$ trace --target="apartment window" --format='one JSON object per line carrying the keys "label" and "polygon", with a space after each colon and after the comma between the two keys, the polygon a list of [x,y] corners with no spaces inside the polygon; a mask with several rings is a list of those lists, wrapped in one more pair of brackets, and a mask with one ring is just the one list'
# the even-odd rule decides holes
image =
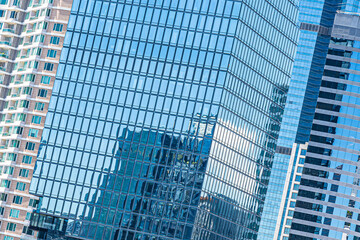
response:
{"label": "apartment window", "polygon": [[26,149],[32,151],[34,151],[36,144],[31,142],[27,142],[25,148]]}
{"label": "apartment window", "polygon": [[11,140],[9,147],[11,147],[18,148],[20,143],[20,141],[18,140]]}
{"label": "apartment window", "polygon": [[20,177],[28,177],[29,173],[29,170],[27,169],[20,169],[19,174]]}
{"label": "apartment window", "polygon": [[49,63],[45,63],[44,68],[44,70],[49,71],[53,71],[54,65],[55,64]]}
{"label": "apartment window", "polygon": [[7,225],[6,230],[11,231],[15,231],[16,230],[16,226],[18,226],[14,223],[7,223]]}
{"label": "apartment window", "polygon": [[32,157],[30,156],[24,155],[23,158],[22,163],[29,164],[31,164],[32,160]]}
{"label": "apartment window", "polygon": [[293,189],[295,190],[299,190],[299,184],[294,184]]}
{"label": "apartment window", "polygon": [[28,108],[29,104],[29,101],[25,100],[21,100],[20,105],[20,107],[24,108]]}
{"label": "apartment window", "polygon": [[48,97],[47,96],[48,90],[42,89],[41,88],[38,92],[38,96],[44,98]]}
{"label": "apartment window", "polygon": [[0,207],[0,215],[3,215],[4,213],[4,207]]}
{"label": "apartment window", "polygon": [[20,191],[25,191],[26,185],[26,184],[21,182],[17,182],[16,189]]}
{"label": "apartment window", "polygon": [[10,18],[15,19],[16,19],[17,15],[17,12],[15,11],[11,11],[10,14]]}
{"label": "apartment window", "polygon": [[42,76],[41,81],[42,84],[50,84],[51,77],[47,76]]}
{"label": "apartment window", "polygon": [[301,176],[300,175],[296,175],[295,180],[296,181],[300,182],[301,178]]}
{"label": "apartment window", "polygon": [[35,42],[42,42],[43,43],[45,39],[45,36],[43,35],[37,35],[35,38]]}
{"label": "apartment window", "polygon": [[24,113],[20,113],[16,116],[18,121],[20,121],[25,122],[26,118],[26,114]]}
{"label": "apartment window", "polygon": [[303,171],[303,167],[298,167],[297,169],[297,173],[302,173]]}
{"label": "apartment window", "polygon": [[34,234],[33,230],[29,229],[29,227],[25,226],[23,228],[23,233],[29,235],[33,235]]}
{"label": "apartment window", "polygon": [[284,230],[284,234],[289,234],[290,232],[290,228],[285,228]]}
{"label": "apartment window", "polygon": [[9,236],[4,236],[4,240],[14,240],[14,238]]}
{"label": "apartment window", "polygon": [[51,44],[58,45],[60,41],[60,38],[58,37],[51,37],[50,42]]}
{"label": "apartment window", "polygon": [[304,156],[305,156],[307,151],[304,149],[301,150],[301,155]]}
{"label": "apartment window", "polygon": [[9,216],[14,218],[18,218],[20,213],[20,210],[15,209],[11,209],[10,212]]}
{"label": "apartment window", "polygon": [[47,57],[54,58],[56,58],[57,52],[56,50],[49,49],[47,53]]}
{"label": "apartment window", "polygon": [[37,61],[31,61],[30,63],[30,67],[35,68],[33,69],[38,69],[39,62]]}
{"label": "apartment window", "polygon": [[0,201],[7,201],[7,197],[8,195],[4,193],[1,193],[0,196]]}
{"label": "apartment window", "polygon": [[295,208],[296,204],[296,202],[291,201],[290,203],[290,207],[293,208]]}
{"label": "apartment window", "polygon": [[15,162],[17,157],[17,154],[15,153],[8,153],[8,155],[7,160]]}
{"label": "apartment window", "polygon": [[1,181],[1,187],[9,188],[11,184],[11,181],[9,180],[5,180],[5,179]]}
{"label": "apartment window", "polygon": [[12,175],[14,171],[14,168],[9,166],[6,166],[4,169],[4,174]]}
{"label": "apartment window", "polygon": [[29,129],[29,135],[27,136],[34,137],[38,137],[39,130],[37,129]]}
{"label": "apartment window", "polygon": [[25,82],[26,81],[34,82],[35,78],[35,75],[33,74],[29,74],[27,75],[26,76]]}
{"label": "apartment window", "polygon": [[31,199],[29,201],[29,206],[32,207],[37,207],[39,202],[39,200]]}
{"label": "apartment window", "polygon": [[42,111],[44,110],[45,105],[46,104],[37,102],[35,105],[35,110]]}
{"label": "apartment window", "polygon": [[291,198],[294,199],[298,198],[297,197],[297,193],[292,193],[292,194]]}
{"label": "apartment window", "polygon": [[16,134],[22,134],[23,132],[23,127],[15,127],[14,132]]}
{"label": "apartment window", "polygon": [[23,198],[23,197],[18,196],[14,196],[13,201],[13,203],[18,204],[22,204]]}
{"label": "apartment window", "polygon": [[26,215],[26,220],[30,220],[31,216],[31,213],[27,212]]}
{"label": "apartment window", "polygon": [[299,164],[304,164],[305,162],[305,158],[299,158]]}
{"label": "apartment window", "polygon": [[62,32],[63,28],[63,24],[55,23],[53,29],[53,30],[58,32]]}
{"label": "apartment window", "polygon": [[0,10],[0,17],[4,17],[5,11],[6,10]]}
{"label": "apartment window", "polygon": [[37,48],[36,51],[36,55],[40,56],[42,51],[42,49],[41,48]]}
{"label": "apartment window", "polygon": [[18,148],[20,143],[20,141],[18,140],[11,140],[9,147],[11,147]]}
{"label": "apartment window", "polygon": [[41,122],[41,117],[39,116],[34,116],[33,115],[32,120],[31,122],[35,124],[40,124]]}

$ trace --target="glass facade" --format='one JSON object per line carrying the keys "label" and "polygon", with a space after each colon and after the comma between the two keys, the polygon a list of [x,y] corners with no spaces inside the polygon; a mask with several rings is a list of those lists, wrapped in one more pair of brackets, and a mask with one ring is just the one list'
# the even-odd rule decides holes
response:
{"label": "glass facade", "polygon": [[286,224],[286,216],[293,184],[292,177],[296,169],[292,162],[292,158],[296,158],[296,147],[293,145],[304,144],[309,140],[312,121],[314,114],[326,57],[327,50],[330,39],[330,31],[336,11],[339,6],[339,1],[329,0],[314,1],[312,0],[302,0],[298,2],[300,6],[299,17],[300,33],[294,65],[292,72],[292,76],[287,96],[287,100],[280,132],[279,133],[278,145],[273,164],[264,208],[264,212],[262,217],[258,239],[281,239],[282,232],[286,230],[284,224],[289,228],[291,224]]}
{"label": "glass facade", "polygon": [[359,210],[360,197],[359,176],[359,130],[360,126],[359,119],[359,105],[360,101],[359,90],[359,80],[360,75],[358,65],[360,58],[359,54],[360,50],[359,33],[360,26],[357,24],[360,18],[356,15],[344,14],[337,14],[332,32],[332,36],[326,59],[326,64],[323,76],[308,148],[293,220],[289,239],[344,239],[355,240],[360,239]]}
{"label": "glass facade", "polygon": [[360,2],[359,0],[343,0],[342,6],[341,7],[341,11],[346,12],[353,13],[357,13],[359,12]]}
{"label": "glass facade", "polygon": [[40,230],[40,238],[59,236],[86,239],[256,239],[285,102],[298,34],[296,22],[298,8],[296,1],[288,0],[242,2],[229,0],[180,1],[172,0],[157,1],[153,0],[116,1],[94,0],[84,1],[76,0],[73,4],[42,139],[42,144],[29,192],[41,197],[40,206],[31,221],[32,228]]}

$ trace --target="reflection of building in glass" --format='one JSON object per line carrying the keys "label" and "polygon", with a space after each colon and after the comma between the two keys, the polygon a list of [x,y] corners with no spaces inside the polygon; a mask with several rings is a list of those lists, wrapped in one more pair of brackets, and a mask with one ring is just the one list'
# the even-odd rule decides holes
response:
{"label": "reflection of building in glass", "polygon": [[317,239],[360,239],[360,234],[360,197],[359,174],[360,136],[359,107],[360,101],[359,80],[360,74],[359,70],[360,34],[359,15],[343,14],[337,14],[334,23],[331,35],[331,40],[327,54],[325,68],[322,80],[307,152],[290,233],[289,239],[300,239],[304,240]]}
{"label": "reflection of building in glass", "polygon": [[[284,95],[288,84],[297,36],[296,18],[297,6],[290,0],[245,2],[227,0],[112,2],[96,1],[74,1],[57,77],[56,86],[51,102],[43,138],[46,142],[41,150],[30,191],[41,198],[41,204],[32,221],[33,228],[40,229],[43,238],[58,236],[86,239],[150,239],[160,237],[167,239],[199,239],[203,236],[215,236],[220,239],[256,239],[267,183],[284,104]],[[218,225],[209,225],[200,217],[204,212],[202,199],[217,199],[210,219]],[[235,211],[224,213],[216,206],[227,206]],[[64,223],[49,226],[45,220],[49,218],[49,222]]]}

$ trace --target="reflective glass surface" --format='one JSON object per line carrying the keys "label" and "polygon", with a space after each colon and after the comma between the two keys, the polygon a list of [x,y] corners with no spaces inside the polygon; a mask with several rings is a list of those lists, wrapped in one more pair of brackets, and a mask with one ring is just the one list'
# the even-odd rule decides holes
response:
{"label": "reflective glass surface", "polygon": [[[360,41],[354,40],[355,31],[347,27],[360,19],[357,15],[338,15],[335,21],[334,29],[328,51],[323,79],[321,85],[306,158],[298,197],[290,234],[290,239],[309,239],[319,238],[356,240],[360,238],[359,211],[359,199],[360,195],[359,178],[359,134],[360,124],[358,120],[360,99],[358,88],[360,76],[357,64],[359,60]],[[346,18],[346,21],[339,21]]]}
{"label": "reflective glass surface", "polygon": [[[280,132],[279,133],[278,146],[288,149],[288,153],[277,152],[274,159],[262,218],[259,233],[259,239],[267,239],[271,240],[275,238],[279,239],[285,223],[286,210],[281,209],[281,204],[284,200],[286,205],[289,200],[288,191],[286,183],[289,167],[290,169],[289,173],[293,174],[294,170],[289,164],[291,156],[290,155],[294,143],[303,143],[307,142],[310,136],[310,132],[316,104],[316,99],[319,91],[322,74],[326,56],[326,50],[329,44],[330,36],[322,33],[319,28],[326,28],[332,25],[334,17],[339,1],[327,0],[316,1],[310,0],[300,0],[299,22],[301,26],[299,40],[292,75],[291,81],[288,88],[287,100]],[[284,216],[280,219],[278,218],[279,214]],[[313,27],[305,27],[303,26],[315,26]]]}
{"label": "reflective glass surface", "polygon": [[[207,239],[256,239],[272,161],[275,151],[295,49],[298,30],[296,26],[296,2],[285,0],[270,1],[260,0],[247,3],[229,0],[181,1],[156,1],[152,0],[132,1],[77,1],[73,5],[56,80],[42,137],[43,141],[30,191],[41,197],[41,206],[32,219],[32,224],[44,230],[43,238],[58,234],[89,239],[160,239]],[[46,222],[53,222],[51,230]]]}

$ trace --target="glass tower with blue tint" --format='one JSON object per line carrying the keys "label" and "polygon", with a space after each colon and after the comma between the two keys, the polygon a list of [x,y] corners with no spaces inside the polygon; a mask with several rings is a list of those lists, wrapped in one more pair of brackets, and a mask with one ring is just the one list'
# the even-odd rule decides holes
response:
{"label": "glass tower with blue tint", "polygon": [[360,239],[360,194],[359,167],[360,153],[359,149],[360,129],[359,113],[360,105],[360,70],[359,64],[360,60],[360,16],[356,15],[338,13],[336,16],[331,36],[331,40],[327,54],[325,68],[322,80],[305,161],[295,209],[293,216],[289,239],[311,240],[316,239],[340,239],[355,240]]}
{"label": "glass tower with blue tint", "polygon": [[342,3],[340,10],[343,12],[352,13],[358,13],[360,9],[360,0],[343,0]]}
{"label": "glass tower with blue tint", "polygon": [[31,218],[31,228],[39,230],[39,238],[64,237],[80,239],[256,239],[284,108],[298,34],[296,22],[298,9],[297,2],[292,0],[260,0],[254,1],[208,0],[201,1],[187,0],[123,0],[117,1],[95,0],[84,1],[76,0],[73,4],[51,101],[30,192],[40,197],[40,206]]}
{"label": "glass tower with blue tint", "polygon": [[[315,114],[316,102],[318,96],[325,64],[327,51],[330,40],[330,35],[336,11],[341,8],[345,10],[350,8],[349,4],[336,0],[323,0],[319,1],[307,0],[299,0],[300,9],[299,14],[300,34],[294,66],[287,96],[287,101],[280,132],[267,193],[258,239],[265,240],[287,239],[289,233],[291,222],[288,218],[288,214],[293,212],[296,198],[292,198],[293,187],[297,188],[299,179],[295,174],[298,169],[298,165],[295,160],[301,155],[300,151],[309,140],[312,123]],[[281,237],[285,232],[285,238]]]}

